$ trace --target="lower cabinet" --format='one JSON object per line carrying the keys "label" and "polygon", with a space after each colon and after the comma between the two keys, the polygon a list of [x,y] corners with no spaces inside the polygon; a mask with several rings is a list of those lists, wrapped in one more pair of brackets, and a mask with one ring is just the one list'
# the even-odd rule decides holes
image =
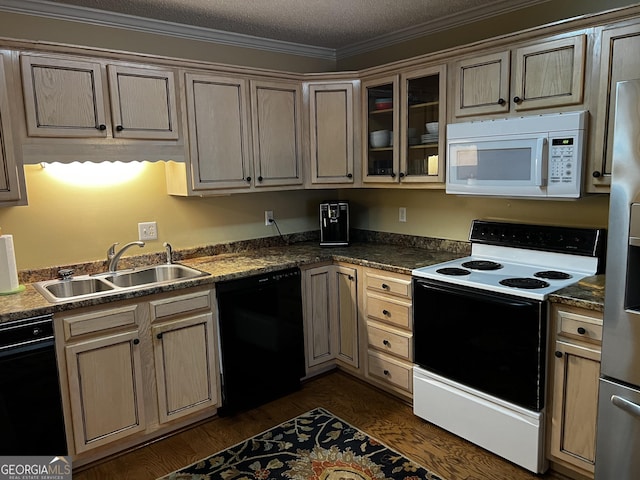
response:
{"label": "lower cabinet", "polygon": [[303,309],[305,321],[306,363],[308,376],[333,367],[336,363],[352,371],[358,371],[360,365],[359,352],[357,285],[357,271],[355,267],[331,264],[303,270]]}
{"label": "lower cabinet", "polygon": [[170,294],[155,295],[141,301],[126,301],[68,311],[55,316],[56,340],[68,441],[75,465],[77,459],[90,461],[171,431],[212,415],[219,399],[216,332],[214,320],[213,293],[208,289],[197,288]]}
{"label": "lower cabinet", "polygon": [[364,316],[366,324],[367,353],[365,367],[365,379],[395,394],[408,399],[412,399],[413,341],[413,328],[411,294],[411,276],[369,268],[363,270],[364,284]]}
{"label": "lower cabinet", "polygon": [[563,305],[552,304],[552,343],[549,370],[552,376],[549,383],[551,390],[551,404],[547,410],[550,417],[549,440],[549,459],[562,467],[563,472],[568,474],[575,473],[577,478],[594,478],[596,427],[602,332],[602,313]]}

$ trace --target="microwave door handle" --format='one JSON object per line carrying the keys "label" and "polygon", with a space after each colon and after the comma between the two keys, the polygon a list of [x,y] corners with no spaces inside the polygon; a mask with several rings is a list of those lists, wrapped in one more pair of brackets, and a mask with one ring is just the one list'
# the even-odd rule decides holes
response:
{"label": "microwave door handle", "polygon": [[534,185],[538,186],[542,186],[546,185],[547,178],[547,147],[546,149],[547,142],[547,138],[543,137],[537,139],[537,140],[534,170]]}

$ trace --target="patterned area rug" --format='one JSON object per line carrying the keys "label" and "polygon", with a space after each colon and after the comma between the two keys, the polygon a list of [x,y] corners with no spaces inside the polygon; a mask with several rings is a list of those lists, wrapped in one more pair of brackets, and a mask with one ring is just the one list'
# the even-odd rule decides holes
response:
{"label": "patterned area rug", "polygon": [[417,480],[421,479],[438,480],[442,479],[322,408],[316,408],[267,431],[157,480],[207,480],[212,479],[235,480],[261,480],[280,479],[303,480]]}

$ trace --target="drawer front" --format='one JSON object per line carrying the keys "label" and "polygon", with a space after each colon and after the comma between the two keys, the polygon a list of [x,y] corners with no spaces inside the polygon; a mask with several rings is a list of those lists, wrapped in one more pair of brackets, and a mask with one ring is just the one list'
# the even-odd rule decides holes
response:
{"label": "drawer front", "polygon": [[152,321],[164,319],[175,315],[211,309],[211,298],[209,290],[199,292],[171,297],[165,299],[155,300],[150,302],[151,315]]}
{"label": "drawer front", "polygon": [[602,339],[602,320],[598,318],[585,316],[571,312],[560,310],[558,312],[558,334],[595,342],[601,343]]}
{"label": "drawer front", "polygon": [[387,276],[369,271],[365,271],[365,286],[367,290],[384,293],[409,299],[411,296],[411,281],[409,277],[405,279]]}
{"label": "drawer front", "polygon": [[368,317],[398,326],[404,328],[411,329],[411,309],[410,305],[401,303],[394,302],[368,294],[366,299],[367,303],[366,312]]}
{"label": "drawer front", "polygon": [[137,328],[137,317],[138,305],[131,305],[123,307],[93,311],[85,314],[73,315],[62,317],[62,323],[64,332],[65,340],[69,340],[81,336],[104,331],[129,327],[133,327]]}
{"label": "drawer front", "polygon": [[403,334],[399,332],[394,332],[368,323],[367,327],[368,343],[369,347],[397,356],[410,361],[412,360],[412,336],[409,334]]}
{"label": "drawer front", "polygon": [[389,384],[408,392],[412,392],[412,365],[403,363],[390,357],[369,350],[368,357],[368,375],[378,380]]}

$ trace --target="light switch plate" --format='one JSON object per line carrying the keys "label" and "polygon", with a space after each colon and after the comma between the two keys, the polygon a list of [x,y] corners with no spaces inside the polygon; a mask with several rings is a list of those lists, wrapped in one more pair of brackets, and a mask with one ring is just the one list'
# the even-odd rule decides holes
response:
{"label": "light switch plate", "polygon": [[158,236],[157,230],[157,226],[156,222],[141,222],[143,223],[138,223],[139,241],[157,240]]}
{"label": "light switch plate", "polygon": [[404,207],[399,207],[399,222],[405,222],[407,221],[406,216],[406,208]]}

